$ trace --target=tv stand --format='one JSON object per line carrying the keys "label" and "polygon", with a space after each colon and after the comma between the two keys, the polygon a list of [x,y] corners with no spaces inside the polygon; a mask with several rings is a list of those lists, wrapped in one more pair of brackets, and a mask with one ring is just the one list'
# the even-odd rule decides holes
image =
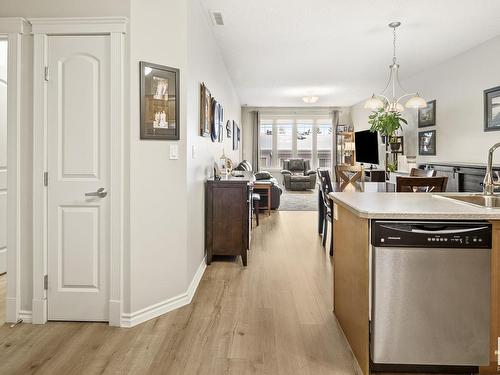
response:
{"label": "tv stand", "polygon": [[369,168],[371,169],[365,169],[365,180],[372,182],[385,182],[386,180],[386,171],[382,169],[373,169]]}

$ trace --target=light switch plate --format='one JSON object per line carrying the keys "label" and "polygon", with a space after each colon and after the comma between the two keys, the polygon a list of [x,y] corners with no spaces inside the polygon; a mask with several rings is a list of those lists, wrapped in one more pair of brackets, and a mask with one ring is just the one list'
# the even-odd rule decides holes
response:
{"label": "light switch plate", "polygon": [[177,160],[178,158],[178,145],[176,144],[171,144],[170,147],[170,159],[173,160]]}

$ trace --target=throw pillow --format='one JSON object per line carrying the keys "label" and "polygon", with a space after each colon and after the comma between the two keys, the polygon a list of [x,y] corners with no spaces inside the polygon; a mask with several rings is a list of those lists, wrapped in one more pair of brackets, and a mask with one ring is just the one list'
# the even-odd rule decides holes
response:
{"label": "throw pillow", "polygon": [[271,179],[272,177],[271,173],[267,171],[260,171],[255,173],[255,179],[258,180],[264,180]]}

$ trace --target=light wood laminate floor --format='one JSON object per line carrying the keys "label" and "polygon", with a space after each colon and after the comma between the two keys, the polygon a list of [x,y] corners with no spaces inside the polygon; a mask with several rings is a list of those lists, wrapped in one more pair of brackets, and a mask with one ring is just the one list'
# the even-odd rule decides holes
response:
{"label": "light wood laminate floor", "polygon": [[253,231],[252,247],[247,268],[242,267],[240,259],[229,258],[215,261],[207,268],[192,304],[130,329],[110,327],[100,323],[69,323],[53,322],[43,326],[22,324],[14,328],[4,325],[0,328],[0,374],[210,374],[269,374],[273,375],[306,374],[355,374],[352,356],[332,313],[332,274],[331,259],[321,246],[317,230],[317,218],[315,212],[273,212],[272,216],[261,215],[261,225]]}

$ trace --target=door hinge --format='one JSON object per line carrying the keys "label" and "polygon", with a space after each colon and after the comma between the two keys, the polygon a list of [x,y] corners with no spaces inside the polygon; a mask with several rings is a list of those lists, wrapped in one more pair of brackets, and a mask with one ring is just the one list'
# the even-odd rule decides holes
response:
{"label": "door hinge", "polygon": [[47,188],[48,184],[48,172],[44,172],[43,183],[44,181],[44,186],[46,186]]}
{"label": "door hinge", "polygon": [[44,275],[44,281],[43,279],[44,285],[44,290],[48,290],[48,275]]}
{"label": "door hinge", "polygon": [[44,77],[45,81],[49,81],[49,67],[47,66],[45,66],[44,71]]}

